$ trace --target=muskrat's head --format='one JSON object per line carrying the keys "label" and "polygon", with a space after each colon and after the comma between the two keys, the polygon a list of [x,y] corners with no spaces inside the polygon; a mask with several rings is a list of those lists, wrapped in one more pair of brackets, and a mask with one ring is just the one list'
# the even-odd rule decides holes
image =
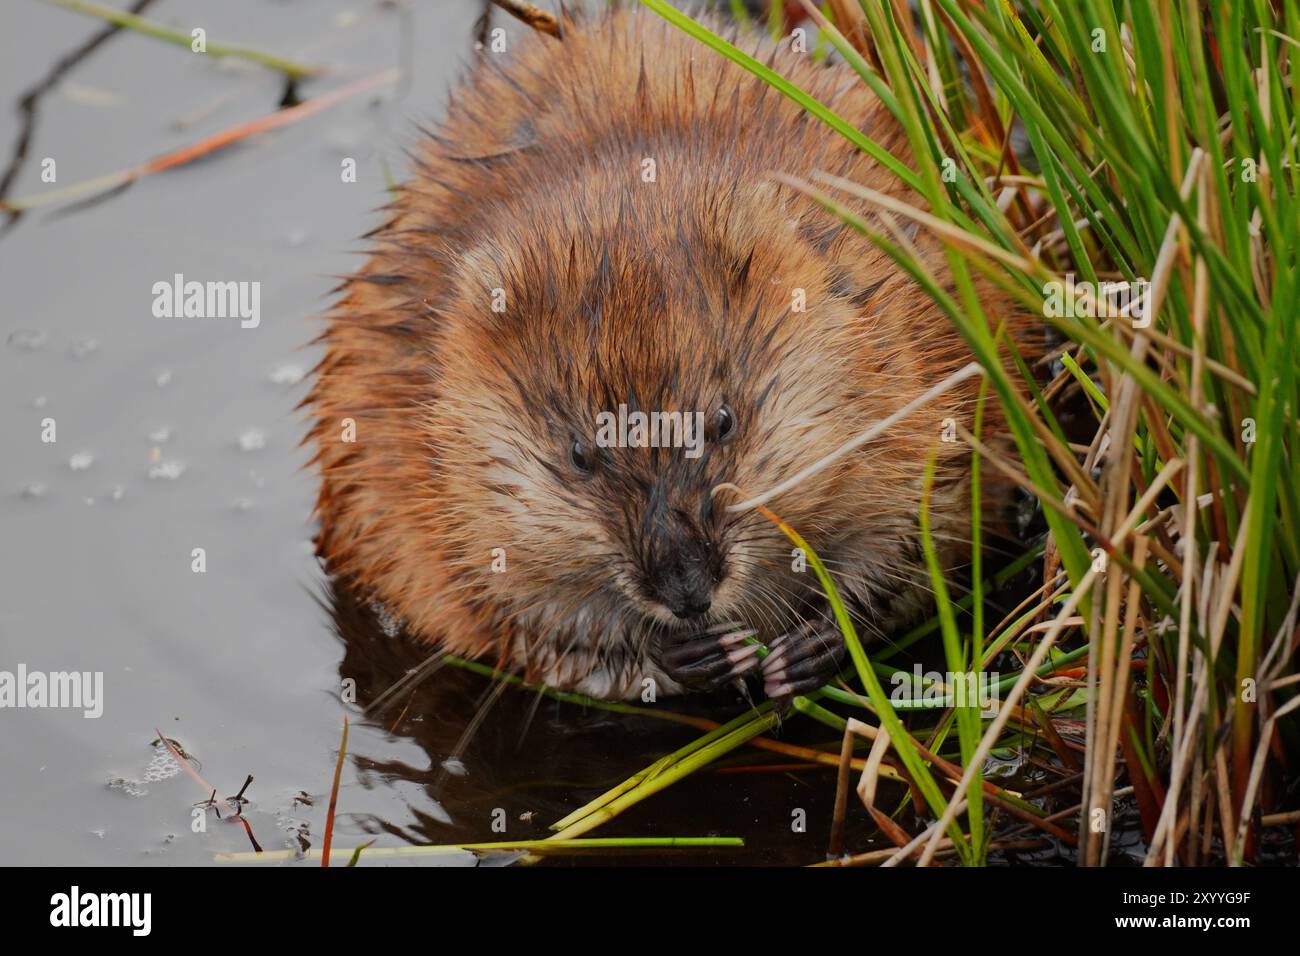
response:
{"label": "muskrat's head", "polygon": [[[627,197],[615,221],[595,226],[567,208],[554,208],[521,217],[532,227],[478,245],[459,256],[457,292],[438,309],[443,319],[430,433],[449,515],[454,515],[461,571],[522,617],[545,611],[556,629],[617,622],[651,631],[706,621],[743,620],[760,627],[786,626],[816,585],[781,532],[756,513],[727,511],[738,499],[723,482],[755,495],[793,475],[898,406],[909,343],[871,319],[865,298],[872,285],[838,265],[810,238],[807,225],[774,213],[773,188],[685,214]],[[914,527],[915,506],[902,475],[919,474],[923,455],[896,447],[846,460],[775,499],[772,506],[833,565],[838,547],[886,551],[891,537]],[[504,570],[490,568],[494,548],[503,548]]]}

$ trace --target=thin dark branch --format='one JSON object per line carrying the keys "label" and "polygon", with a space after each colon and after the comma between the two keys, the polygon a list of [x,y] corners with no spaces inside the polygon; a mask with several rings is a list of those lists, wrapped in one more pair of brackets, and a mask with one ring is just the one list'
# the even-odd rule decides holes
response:
{"label": "thin dark branch", "polygon": [[[18,110],[22,118],[19,133],[9,162],[0,180],[0,199],[7,197],[19,170],[29,150],[35,129],[39,100],[62,80],[64,76],[107,40],[119,31],[122,27],[110,24],[91,36],[87,41],[63,56],[55,63],[46,76],[23,94],[18,103]],[[155,0],[137,0],[126,11],[134,15],[143,12]]]}
{"label": "thin dark branch", "polygon": [[491,0],[492,3],[534,29],[546,33],[559,39],[563,39],[560,21],[552,14],[524,0]]}

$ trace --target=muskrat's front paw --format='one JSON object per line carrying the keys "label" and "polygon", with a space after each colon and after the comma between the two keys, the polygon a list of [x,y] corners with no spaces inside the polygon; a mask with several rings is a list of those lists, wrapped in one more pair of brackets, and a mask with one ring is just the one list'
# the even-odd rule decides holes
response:
{"label": "muskrat's front paw", "polygon": [[754,671],[758,667],[760,644],[745,644],[756,632],[734,622],[712,626],[704,630],[688,631],[666,635],[660,639],[655,655],[658,664],[669,677],[691,690],[708,691],[717,689]]}
{"label": "muskrat's front paw", "polygon": [[773,641],[770,647],[770,652],[761,665],[765,696],[779,702],[787,702],[795,696],[817,690],[838,674],[846,649],[842,635],[836,627],[822,622],[809,622]]}

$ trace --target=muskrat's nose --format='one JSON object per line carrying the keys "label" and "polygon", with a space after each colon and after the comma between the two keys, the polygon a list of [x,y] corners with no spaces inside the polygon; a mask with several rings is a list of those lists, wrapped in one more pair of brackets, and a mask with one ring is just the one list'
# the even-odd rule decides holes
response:
{"label": "muskrat's nose", "polygon": [[647,596],[658,602],[679,619],[699,617],[711,609],[714,586],[722,579],[722,561],[709,536],[694,523],[687,512],[670,508],[667,490],[668,478],[663,476],[654,489],[644,520],[646,529],[645,548],[642,554],[643,589]]}
{"label": "muskrat's nose", "polygon": [[660,600],[678,618],[685,619],[699,616],[710,610],[714,583],[705,562],[688,559],[674,561],[656,577],[655,590]]}
{"label": "muskrat's nose", "polygon": [[681,619],[686,619],[703,615],[711,608],[711,597],[707,595],[688,595],[679,601],[668,604],[669,608],[675,616]]}
{"label": "muskrat's nose", "polygon": [[665,593],[662,600],[672,613],[683,620],[687,618],[697,618],[708,610],[714,604],[711,594],[705,593],[692,592],[688,593],[678,593],[669,598]]}

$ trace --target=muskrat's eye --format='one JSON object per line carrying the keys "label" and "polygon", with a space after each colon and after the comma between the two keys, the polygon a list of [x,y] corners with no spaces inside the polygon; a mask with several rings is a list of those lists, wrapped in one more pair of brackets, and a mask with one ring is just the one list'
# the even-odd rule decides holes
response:
{"label": "muskrat's eye", "polygon": [[730,438],[736,430],[736,417],[730,408],[724,404],[718,410],[715,416],[714,427],[717,440],[724,441]]}
{"label": "muskrat's eye", "polygon": [[592,460],[587,450],[581,441],[575,440],[570,450],[570,458],[573,465],[579,472],[585,475],[591,473],[592,467]]}

